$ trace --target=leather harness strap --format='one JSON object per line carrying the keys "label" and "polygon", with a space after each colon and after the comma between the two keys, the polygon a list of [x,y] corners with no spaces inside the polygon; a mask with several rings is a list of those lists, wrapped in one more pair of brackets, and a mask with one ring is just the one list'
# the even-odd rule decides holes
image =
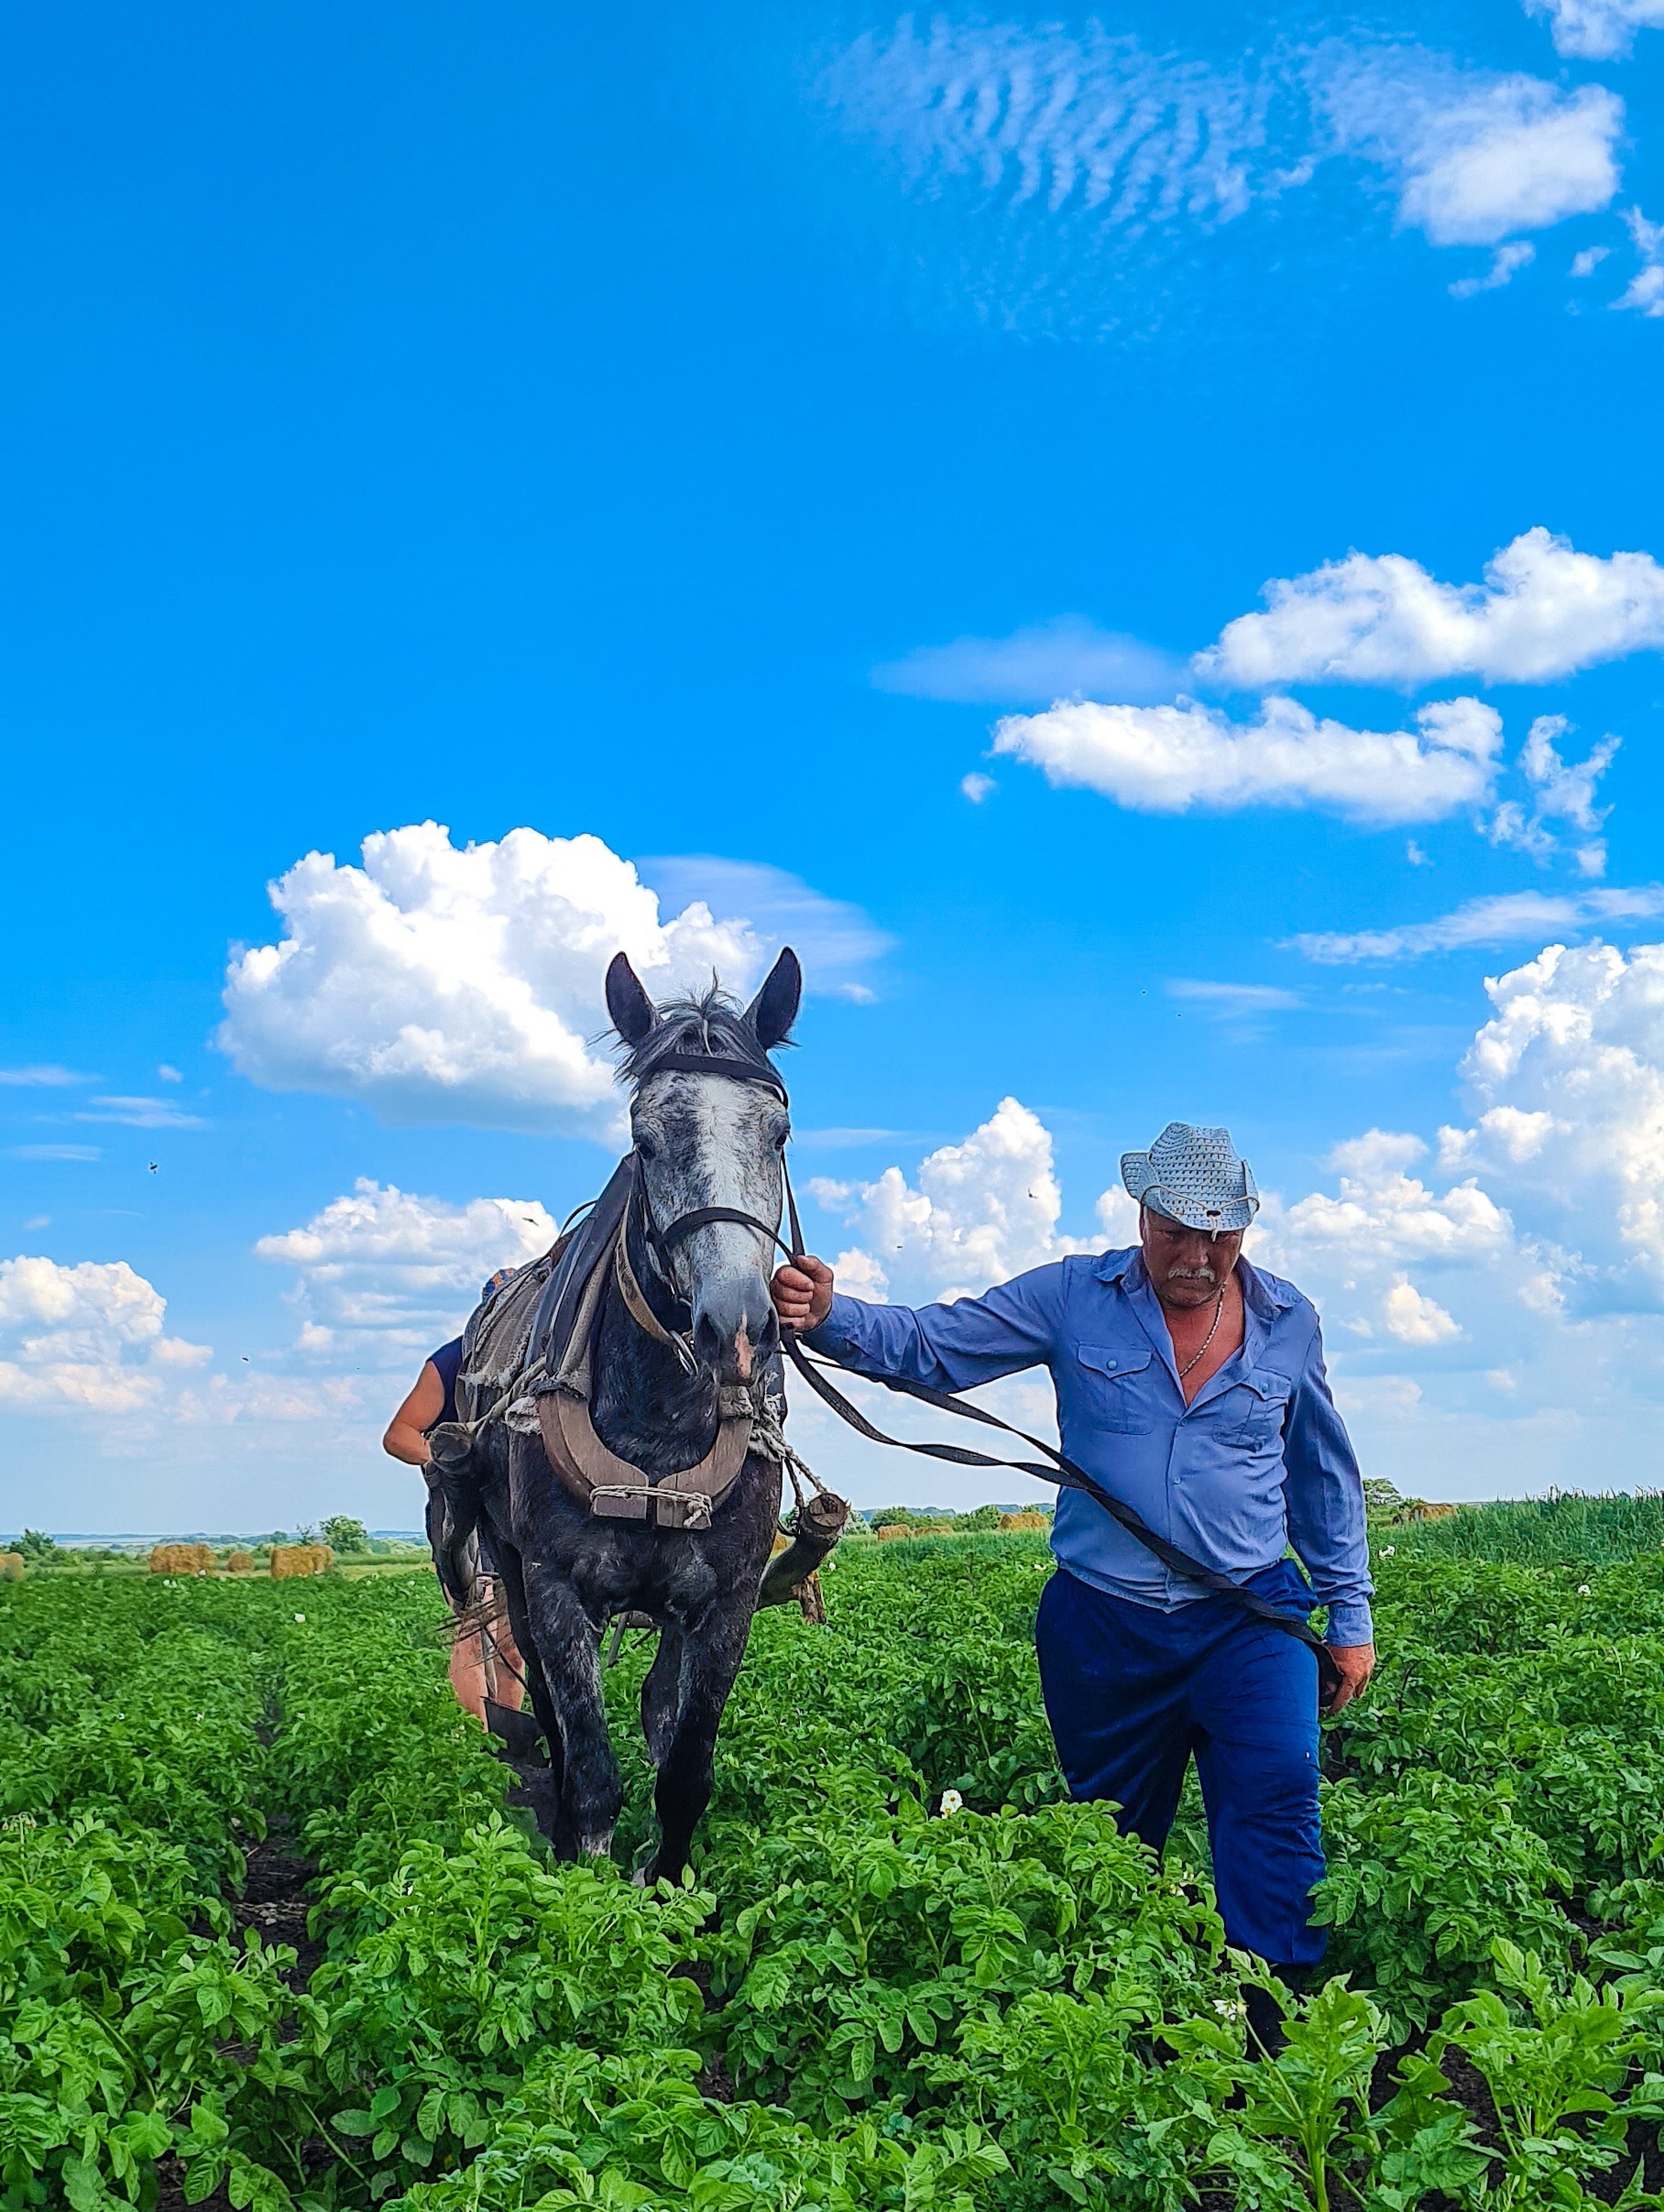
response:
{"label": "leather harness strap", "polygon": [[[608,1243],[595,1255],[586,1278],[576,1292],[570,1333],[552,1376],[536,1396],[540,1432],[552,1467],[575,1500],[597,1517],[654,1521],[657,1526],[696,1531],[706,1528],[738,1477],[750,1448],[756,1409],[750,1388],[719,1388],[717,1432],[708,1451],[695,1465],[651,1480],[640,1470],[608,1449],[595,1429],[590,1408],[593,1391],[592,1359],[596,1330],[608,1279],[615,1283],[632,1319],[651,1339],[675,1349],[677,1341],[654,1313],[637,1279],[627,1253],[631,1205],[620,1207]],[[751,1227],[765,1226],[741,1215]]]}

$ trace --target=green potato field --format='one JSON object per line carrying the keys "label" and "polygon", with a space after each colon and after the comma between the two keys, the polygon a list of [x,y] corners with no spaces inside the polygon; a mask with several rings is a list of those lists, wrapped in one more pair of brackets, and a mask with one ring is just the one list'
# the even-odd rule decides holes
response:
{"label": "green potato field", "polygon": [[629,1880],[648,1845],[649,1775],[632,1714],[648,1652],[628,1644],[608,1680],[629,1790],[613,1864],[551,1865],[507,1770],[446,1691],[441,1598],[427,1574],[285,1582],[30,1577],[0,1592],[0,2207],[408,2206],[409,2211],[1045,2212],[1083,2206],[1324,2208],[1664,2207],[1664,1555],[1655,1510],[1497,1508],[1376,1540],[1382,1669],[1366,1701],[1326,1731],[1329,1962],[1274,2064],[1246,2059],[1241,1992],[1255,1964],[1228,1950],[1212,1907],[1199,1804],[1190,1800],[1163,1866],[1099,1809],[1061,1801],[1029,1636],[1050,1556],[1024,1534],[846,1545],[827,1574],[827,1626],[763,1615],[727,1719],[693,1882],[653,1895]]}

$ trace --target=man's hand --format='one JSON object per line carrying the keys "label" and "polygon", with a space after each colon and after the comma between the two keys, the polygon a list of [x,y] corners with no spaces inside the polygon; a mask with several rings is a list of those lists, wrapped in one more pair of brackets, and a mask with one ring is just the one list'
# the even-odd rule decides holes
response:
{"label": "man's hand", "polygon": [[800,1260],[779,1267],[771,1284],[772,1300],[782,1325],[801,1334],[810,1332],[827,1318],[833,1298],[834,1270],[817,1258],[807,1254]]}
{"label": "man's hand", "polygon": [[1370,1679],[1375,1666],[1375,1652],[1373,1644],[1353,1647],[1327,1646],[1329,1655],[1341,1676],[1341,1684],[1332,1701],[1324,1710],[1330,1716],[1339,1713],[1363,1691]]}

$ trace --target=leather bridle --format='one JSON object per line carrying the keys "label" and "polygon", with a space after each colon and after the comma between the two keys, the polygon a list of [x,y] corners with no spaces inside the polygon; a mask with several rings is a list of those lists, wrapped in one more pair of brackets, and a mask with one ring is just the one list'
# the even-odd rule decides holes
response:
{"label": "leather bridle", "polygon": [[[645,1185],[640,1151],[637,1149],[634,1188],[643,1241],[659,1274],[679,1309],[686,1310],[686,1302],[676,1289],[670,1269],[670,1258],[676,1246],[702,1228],[720,1223],[739,1225],[758,1232],[793,1262],[804,1256],[801,1223],[783,1150],[780,1155],[783,1204],[792,1236],[789,1243],[778,1229],[744,1210],[716,1205],[689,1210],[661,1230],[654,1221]],[[777,1072],[767,1065],[688,1050],[675,1050],[657,1061],[649,1074],[682,1073],[720,1077],[770,1090],[789,1111],[789,1094]],[[690,1374],[698,1370],[688,1331],[665,1327],[649,1309],[646,1320],[629,1295],[633,1284],[620,1281],[633,1317],[652,1334],[668,1342]]]}

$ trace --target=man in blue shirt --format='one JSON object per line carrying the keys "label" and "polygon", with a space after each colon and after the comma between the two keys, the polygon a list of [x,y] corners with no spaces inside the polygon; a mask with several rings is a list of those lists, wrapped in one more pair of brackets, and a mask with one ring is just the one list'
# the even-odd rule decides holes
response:
{"label": "man in blue shirt", "polygon": [[[1149,1150],[1122,1156],[1122,1181],[1140,1205],[1140,1246],[1046,1265],[974,1298],[913,1310],[836,1295],[831,1269],[812,1257],[777,1272],[773,1294],[783,1322],[848,1367],[960,1391],[1041,1363],[1053,1374],[1062,1449],[1174,1546],[1292,1614],[1327,1607],[1326,1642],[1341,1681],[1331,1712],[1362,1690],[1374,1666],[1364,1505],[1357,1462],[1326,1382],[1317,1313],[1297,1289],[1240,1258],[1243,1236],[1260,1203],[1251,1172],[1224,1131],[1173,1122]],[[1121,1827],[1162,1848],[1194,1753],[1206,1804],[1220,1907],[1228,1935],[1296,1985],[1322,1955],[1323,1933],[1308,1924],[1309,1891],[1321,1874],[1316,1659],[1310,1648],[1171,1572],[1084,1492],[1062,1491],[1052,1541],[1059,1570],[1045,1588],[1035,1627],[1043,1692],[1063,1771],[1075,1798],[1113,1800]]]}

